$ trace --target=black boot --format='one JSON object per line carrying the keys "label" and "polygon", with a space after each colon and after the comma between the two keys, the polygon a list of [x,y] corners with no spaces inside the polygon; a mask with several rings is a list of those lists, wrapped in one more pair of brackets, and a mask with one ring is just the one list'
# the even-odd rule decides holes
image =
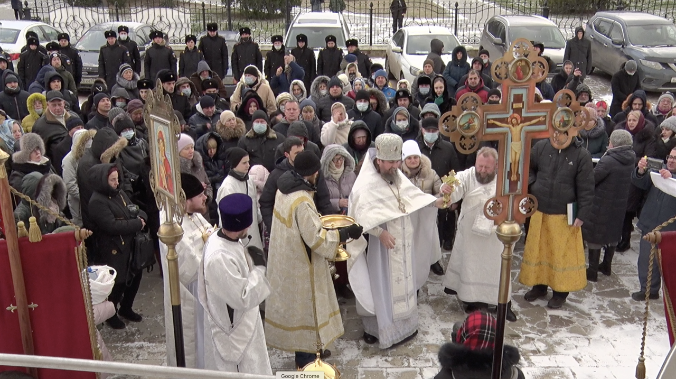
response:
{"label": "black boot", "polygon": [[589,266],[586,271],[586,276],[588,281],[597,282],[598,277],[599,263],[601,249],[588,249],[589,261]]}
{"label": "black boot", "polygon": [[518,321],[517,320],[517,318],[515,314],[512,309],[512,302],[510,301],[507,305],[506,320],[512,322]]}
{"label": "black boot", "polygon": [[630,239],[622,239],[618,244],[616,248],[616,251],[619,252],[625,252],[629,250],[631,248]]}
{"label": "black boot", "polygon": [[443,275],[444,275],[444,270],[439,261],[437,261],[437,262],[431,265],[430,268],[433,273],[440,276]]}
{"label": "black boot", "polygon": [[607,247],[606,247],[602,263],[599,266],[599,271],[605,275],[610,276],[612,271],[611,270],[612,260],[614,256],[616,247],[614,246],[609,246]]}

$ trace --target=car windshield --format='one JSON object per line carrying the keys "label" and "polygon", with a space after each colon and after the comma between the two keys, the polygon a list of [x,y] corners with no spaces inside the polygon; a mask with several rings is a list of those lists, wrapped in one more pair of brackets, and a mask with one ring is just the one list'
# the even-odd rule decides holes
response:
{"label": "car windshield", "polygon": [[[89,30],[80,39],[75,47],[81,51],[98,51],[101,47],[107,43],[104,33],[104,30]],[[132,38],[131,34],[129,38]]]}
{"label": "car windshield", "polygon": [[296,47],[296,36],[299,34],[304,34],[307,36],[308,40],[307,46],[313,48],[322,48],[326,46],[325,37],[329,35],[335,36],[337,40],[336,43],[338,47],[345,47],[345,41],[343,31],[340,27],[309,27],[306,26],[302,27],[291,27],[288,36],[286,44],[290,47]]}
{"label": "car windshield", "polygon": [[430,43],[432,39],[438,39],[442,41],[444,46],[443,51],[448,55],[458,44],[457,39],[451,35],[432,35],[427,34],[423,35],[412,35],[408,36],[408,40],[406,48],[406,54],[411,55],[427,55],[430,51]]}
{"label": "car windshield", "polygon": [[512,27],[509,29],[510,37],[510,42],[514,42],[517,38],[524,38],[533,41],[541,42],[544,44],[545,48],[558,49],[565,47],[565,40],[560,30],[554,26],[541,25],[539,26],[534,26]]}
{"label": "car windshield", "polygon": [[12,44],[17,42],[18,36],[20,32],[21,31],[16,29],[0,28],[0,43],[3,43]]}
{"label": "car windshield", "polygon": [[650,25],[631,25],[627,27],[628,38],[631,44],[636,45],[652,47],[665,46],[676,46],[676,27],[672,24],[652,24]]}

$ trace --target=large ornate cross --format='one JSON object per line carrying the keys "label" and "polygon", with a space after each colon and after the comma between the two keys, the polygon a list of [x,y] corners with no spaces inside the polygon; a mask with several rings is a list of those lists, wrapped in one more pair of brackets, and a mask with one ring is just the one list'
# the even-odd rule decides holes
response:
{"label": "large ornate cross", "polygon": [[573,91],[563,90],[556,94],[554,102],[534,102],[536,83],[546,79],[547,65],[546,61],[532,52],[532,44],[524,38],[516,41],[503,57],[492,64],[493,78],[502,85],[502,104],[482,105],[480,97],[473,93],[468,93],[462,96],[452,110],[441,116],[440,131],[451,139],[460,153],[471,154],[479,148],[482,141],[497,141],[499,157],[497,176],[497,195],[488,201],[485,208],[486,216],[494,221],[496,225],[508,219],[521,223],[537,209],[536,199],[527,193],[530,150],[534,139],[549,138],[552,144],[562,149],[568,146],[577,132],[585,123],[587,115],[575,100]]}

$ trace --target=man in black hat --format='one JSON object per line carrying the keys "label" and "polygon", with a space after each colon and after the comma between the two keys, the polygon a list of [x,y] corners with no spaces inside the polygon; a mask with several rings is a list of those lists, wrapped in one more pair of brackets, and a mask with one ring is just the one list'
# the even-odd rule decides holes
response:
{"label": "man in black hat", "polygon": [[192,115],[188,121],[188,124],[190,128],[186,133],[193,137],[196,140],[203,135],[215,128],[217,123],[220,119],[221,111],[217,109],[213,97],[209,96],[202,96],[198,104],[196,104],[196,112]]}
{"label": "man in black hat", "polygon": [[362,89],[355,94],[355,106],[347,112],[348,119],[355,121],[361,120],[367,125],[372,135],[378,136],[384,132],[383,120],[380,114],[372,109],[370,103],[370,95],[366,90]]}
{"label": "man in black hat", "polygon": [[58,175],[62,175],[63,173],[62,163],[64,158],[72,149],[73,137],[76,132],[84,128],[83,120],[74,115],[66,121],[66,128],[68,133],[53,149],[52,155],[54,159],[52,162],[54,168]]}
{"label": "man in black hat", "polygon": [[280,67],[284,68],[285,64],[284,60],[285,52],[285,47],[283,43],[283,37],[280,35],[275,35],[271,37],[272,49],[266,54],[264,70],[265,77],[269,81],[275,76],[278,68]]}
{"label": "man in black hat", "polygon": [[222,83],[217,81],[213,78],[208,78],[210,79],[205,79],[201,82],[200,86],[202,89],[201,95],[206,96],[212,97],[214,99],[217,111],[221,111],[230,110],[230,103],[227,97],[221,97],[220,95]]}
{"label": "man in black hat", "polygon": [[341,80],[334,76],[331,79],[328,84],[328,96],[325,96],[320,99],[317,104],[317,117],[324,122],[329,122],[332,116],[331,109],[332,105],[336,102],[341,102],[345,107],[345,109],[352,109],[355,105],[354,100],[344,95],[342,91],[342,84]]}
{"label": "man in black hat", "polygon": [[[228,50],[226,42],[224,38],[218,34],[218,27],[217,23],[207,23],[207,34],[200,39],[198,49],[204,54],[204,59],[212,70],[216,72],[221,78],[225,78],[229,67],[228,60]],[[235,80],[239,80],[239,76],[235,76]]]}
{"label": "man in black hat", "polygon": [[185,42],[186,46],[183,52],[180,57],[179,64],[179,68],[178,77],[188,77],[197,71],[199,62],[205,59],[203,54],[200,49],[196,48],[197,38],[195,35],[189,35],[185,37]]}
{"label": "man in black hat", "polygon": [[172,49],[165,45],[164,35],[163,32],[155,30],[150,33],[150,37],[153,42],[150,48],[147,49],[144,59],[144,76],[152,80],[156,80],[158,71],[166,69],[175,74],[177,59]]}
{"label": "man in black hat", "polygon": [[75,80],[76,86],[80,85],[82,78],[82,60],[78,50],[70,44],[70,38],[68,33],[60,33],[58,36],[59,49],[60,53],[68,57],[70,61],[70,68],[64,64],[64,65],[72,74]]}
{"label": "man in black hat", "polygon": [[129,62],[133,69],[136,74],[141,75],[141,60],[139,48],[137,43],[131,38],[129,38],[129,28],[124,25],[120,25],[118,28],[119,37],[118,42],[121,46],[123,46],[127,48],[129,52],[131,61]]}
{"label": "man in black hat", "polygon": [[38,46],[40,46],[37,38],[33,37],[29,37],[27,41],[28,49],[20,54],[18,66],[18,77],[25,90],[36,78],[38,72],[43,65],[46,57],[46,55],[39,51]]}
{"label": "man in black hat", "polygon": [[92,129],[99,130],[108,126],[109,123],[108,114],[112,107],[111,98],[105,93],[100,93],[94,96],[92,105],[93,115],[86,124],[86,129]]}
{"label": "man in black hat", "polygon": [[308,47],[308,37],[304,34],[298,34],[296,37],[297,43],[297,47],[292,50],[291,54],[296,58],[296,62],[304,69],[305,73],[303,80],[306,88],[311,88],[312,81],[316,78],[316,59],[312,47]]}
{"label": "man in black hat", "polygon": [[157,78],[161,81],[164,93],[169,95],[172,101],[173,109],[179,111],[183,115],[184,119],[189,119],[192,114],[189,98],[180,94],[175,92],[176,74],[166,69],[157,72]]}
{"label": "man in black hat", "polygon": [[21,53],[22,53],[28,50],[30,45],[28,43],[28,39],[32,37],[38,40],[38,46],[37,48],[42,54],[47,55],[47,51],[44,46],[40,45],[39,42],[39,37],[35,31],[30,30],[26,32],[25,37],[27,41],[26,45],[24,45],[21,49]]}
{"label": "man in black hat", "polygon": [[2,91],[0,94],[0,108],[6,112],[7,116],[12,119],[20,121],[29,114],[27,106],[27,100],[29,96],[28,92],[20,88],[18,77],[13,72],[9,72],[5,75],[3,75],[4,81],[4,86]]}
{"label": "man in black hat", "polygon": [[[69,134],[66,128],[67,121],[71,118],[71,114],[65,108],[66,101],[64,100],[63,95],[60,91],[48,91],[46,97],[48,106],[41,117],[36,121],[33,127],[32,132],[37,134],[41,137],[45,144],[46,151],[45,155],[53,162],[55,161],[54,156],[55,147]],[[58,169],[55,164],[54,168]]]}
{"label": "man in black hat", "polygon": [[122,46],[117,43],[117,35],[115,31],[109,30],[104,32],[107,42],[105,46],[101,46],[98,61],[98,76],[106,81],[107,87],[110,90],[116,83],[116,76],[119,70],[120,65],[124,63],[131,64],[131,56],[129,51],[126,47]]}
{"label": "man in black hat", "polygon": [[139,96],[141,100],[145,103],[147,97],[149,93],[153,90],[155,86],[155,82],[145,78],[143,79],[138,80],[137,84],[137,88],[139,91]]}
{"label": "man in black hat", "polygon": [[396,91],[394,99],[394,103],[390,107],[385,113],[383,117],[386,120],[390,118],[397,107],[402,107],[406,109],[411,117],[419,121],[420,119],[420,108],[413,105],[412,97],[408,89],[400,89]]}
{"label": "man in black hat", "polygon": [[262,54],[258,45],[251,37],[251,31],[249,27],[243,27],[239,29],[240,41],[235,44],[232,55],[232,61],[233,83],[236,84],[240,80],[244,70],[248,65],[253,65],[257,67],[259,71],[263,71]]}
{"label": "man in black hat", "polygon": [[348,53],[357,56],[358,69],[362,77],[366,78],[370,77],[372,63],[370,58],[364,53],[359,50],[358,43],[358,39],[350,39],[346,42]]}
{"label": "man in black hat", "polygon": [[326,47],[320,50],[317,61],[317,76],[324,75],[330,78],[336,75],[341,70],[340,63],[343,58],[343,53],[342,49],[338,48],[336,44],[337,40],[334,35],[329,35],[325,37]]}
{"label": "man in black hat", "polygon": [[[0,74],[1,74],[3,70],[8,69],[15,72],[14,67],[14,66],[12,62],[12,59],[9,54],[2,49],[2,47],[0,47]],[[4,60],[4,63],[1,62]]]}

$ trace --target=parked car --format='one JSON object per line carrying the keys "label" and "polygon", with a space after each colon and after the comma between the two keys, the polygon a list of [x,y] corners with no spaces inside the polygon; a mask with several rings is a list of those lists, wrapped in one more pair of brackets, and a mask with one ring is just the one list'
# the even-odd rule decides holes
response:
{"label": "parked car", "polygon": [[591,41],[592,53],[592,69],[597,68],[610,74],[617,72],[625,61],[632,59],[638,63],[638,72],[643,90],[656,91],[675,90],[676,84],[676,26],[670,21],[661,17],[645,13],[634,12],[610,11],[608,12],[598,12],[588,20],[586,27],[585,38]]}
{"label": "parked car", "polygon": [[33,31],[37,34],[41,45],[45,47],[47,43],[54,41],[58,42],[57,39],[60,31],[49,25],[42,22],[35,21],[13,20],[2,20],[0,23],[0,46],[5,52],[9,54],[15,66],[21,52],[21,48],[26,45],[26,39],[25,34],[29,31]]}
{"label": "parked car", "polygon": [[433,26],[408,26],[400,29],[394,34],[386,48],[386,53],[385,70],[391,78],[398,79],[407,79],[411,84],[422,70],[423,64],[427,56],[430,52],[430,43],[432,39],[438,39],[442,41],[444,45],[442,60],[446,63],[452,60],[452,52],[454,48],[460,44],[457,38],[445,27]]}
{"label": "parked car", "polygon": [[317,57],[319,49],[326,47],[325,37],[329,35],[334,35],[337,41],[336,45],[345,51],[346,47],[346,42],[350,37],[348,25],[341,13],[322,12],[299,13],[293,20],[285,36],[284,41],[286,48],[292,48],[296,47],[296,36],[299,34],[305,34],[308,38],[307,46],[313,48]]}
{"label": "parked car", "polygon": [[[136,22],[109,22],[95,25],[85,32],[78,41],[75,46],[80,52],[83,64],[82,80],[80,85],[80,89],[87,90],[93,85],[94,81],[98,76],[98,63],[100,48],[107,43],[104,32],[108,30],[113,30],[117,33],[118,27],[123,24],[129,28],[129,38],[135,41],[138,45],[141,58],[143,60],[146,50],[152,42],[149,37],[152,28],[150,25]],[[141,69],[143,72],[143,63]]]}
{"label": "parked car", "polygon": [[549,69],[551,73],[557,68],[562,66],[565,49],[566,40],[557,25],[548,19],[540,16],[532,15],[497,15],[492,17],[487,21],[483,30],[480,42],[480,49],[486,49],[490,54],[491,60],[495,60],[502,56],[512,43],[519,38],[524,38],[530,41],[542,42],[545,47],[544,55],[548,56],[555,63],[557,67]]}

